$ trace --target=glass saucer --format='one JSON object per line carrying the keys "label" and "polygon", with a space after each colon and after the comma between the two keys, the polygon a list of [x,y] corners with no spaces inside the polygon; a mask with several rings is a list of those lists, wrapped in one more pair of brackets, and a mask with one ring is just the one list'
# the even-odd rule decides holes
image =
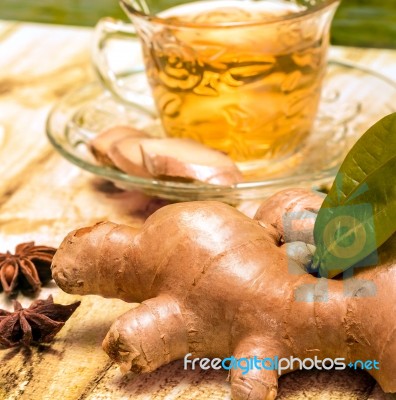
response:
{"label": "glass saucer", "polygon": [[[348,150],[360,136],[376,121],[395,110],[396,98],[396,84],[377,73],[351,65],[333,61],[329,63],[328,69],[324,84],[321,103],[312,134],[298,153],[250,176],[246,176],[244,182],[228,187],[208,185],[196,182],[190,183],[167,180],[149,179],[125,174],[115,169],[98,165],[87,148],[87,142],[100,132],[109,127],[120,124],[127,124],[144,130],[155,137],[164,136],[159,119],[152,109],[123,103],[117,100],[98,83],[91,83],[67,95],[50,112],[47,122],[47,135],[52,144],[67,160],[96,175],[114,182],[117,186],[127,190],[132,189],[139,189],[147,194],[175,201],[208,200],[217,200],[233,203],[243,200],[261,199],[283,188],[299,186],[318,188],[331,182]],[[125,84],[141,96],[150,96],[150,92],[143,72],[136,72],[125,78]]]}

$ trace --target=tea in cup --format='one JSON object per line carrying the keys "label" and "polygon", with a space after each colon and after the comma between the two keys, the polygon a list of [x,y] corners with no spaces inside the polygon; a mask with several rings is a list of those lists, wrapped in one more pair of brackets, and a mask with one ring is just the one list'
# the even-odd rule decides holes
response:
{"label": "tea in cup", "polygon": [[[242,170],[253,170],[275,160],[279,160],[296,152],[311,132],[320,99],[322,82],[326,68],[330,25],[339,1],[335,0],[292,1],[280,0],[221,0],[176,2],[174,6],[169,7],[169,2],[163,2],[167,7],[160,8],[155,0],[145,2],[130,0],[121,0],[121,4],[133,23],[133,28],[119,22],[101,22],[97,28],[96,54],[103,56],[105,45],[100,49],[98,43],[104,43],[109,36],[115,32],[138,36],[142,46],[146,73],[156,107],[167,137],[191,138],[227,154],[239,164]],[[101,56],[93,58],[106,86],[125,100],[139,103],[139,98],[132,100],[118,90],[118,81]]]}

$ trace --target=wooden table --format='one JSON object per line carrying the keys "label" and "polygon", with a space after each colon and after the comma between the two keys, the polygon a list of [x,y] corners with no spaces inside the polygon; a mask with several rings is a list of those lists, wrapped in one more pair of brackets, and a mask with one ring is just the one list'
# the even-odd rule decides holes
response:
{"label": "wooden table", "polygon": [[[124,193],[71,165],[53,150],[46,139],[44,127],[47,114],[53,104],[67,92],[93,79],[89,58],[89,44],[92,31],[85,29],[2,22],[0,29],[0,251],[12,250],[18,242],[34,240],[38,243],[57,246],[69,230],[107,219],[138,226],[158,205],[138,193]],[[150,375],[136,376],[131,374],[123,376],[102,350],[100,344],[113,320],[132,306],[117,300],[106,300],[93,295],[82,298],[82,304],[50,347],[35,348],[30,351],[15,349],[0,351],[0,398],[32,400],[75,399],[209,399],[218,400],[231,398],[224,371],[183,371],[180,361],[167,366]],[[281,378],[279,394],[281,399],[388,399],[365,373],[329,372],[297,372]],[[353,48],[333,48],[333,54],[376,69],[391,77],[396,77],[396,51],[364,50]],[[42,299],[50,293],[54,294],[56,302],[71,303],[75,297],[62,293],[53,283],[39,293]],[[0,307],[10,309],[13,305],[1,294]],[[25,306],[32,300],[19,295],[19,299]]]}

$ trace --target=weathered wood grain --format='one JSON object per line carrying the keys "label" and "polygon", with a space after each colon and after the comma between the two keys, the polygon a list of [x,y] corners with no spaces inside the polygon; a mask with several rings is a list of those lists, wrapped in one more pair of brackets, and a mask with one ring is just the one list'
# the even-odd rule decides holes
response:
{"label": "weathered wood grain", "polygon": [[[67,91],[92,79],[88,50],[91,31],[81,29],[59,28],[25,24],[0,24],[0,251],[11,250],[19,242],[27,240],[57,246],[67,232],[75,228],[106,219],[138,226],[159,204],[138,193],[125,193],[69,164],[53,151],[45,138],[44,124],[49,108]],[[45,400],[56,399],[73,400],[116,399],[155,400],[230,399],[230,392],[225,371],[184,371],[181,362],[172,363],[149,375],[137,376],[130,374],[122,376],[117,367],[110,362],[100,345],[112,321],[133,306],[120,301],[89,296],[82,298],[82,304],[51,346],[44,346],[30,350],[0,350],[0,399]],[[386,397],[367,374],[355,372],[321,372],[295,372],[281,379],[279,399],[382,400]],[[365,65],[371,65],[391,76],[395,73],[396,52],[387,52],[335,49],[337,55],[358,62],[363,60]],[[40,293],[41,299],[52,293],[58,302],[69,303],[77,298],[63,293],[52,284]],[[0,294],[0,307],[11,309],[11,303]],[[18,296],[24,305],[30,304],[30,299]]]}
{"label": "weathered wood grain", "polygon": [[5,24],[0,34],[0,125],[1,135],[0,146],[1,156],[0,171],[1,181],[0,192],[0,205],[25,181],[29,179],[32,164],[39,164],[47,158],[51,150],[44,131],[45,121],[51,105],[73,87],[77,87],[90,78],[91,74],[87,49],[91,33],[82,29],[58,29],[55,34],[51,34],[47,27],[36,25],[11,25]]}

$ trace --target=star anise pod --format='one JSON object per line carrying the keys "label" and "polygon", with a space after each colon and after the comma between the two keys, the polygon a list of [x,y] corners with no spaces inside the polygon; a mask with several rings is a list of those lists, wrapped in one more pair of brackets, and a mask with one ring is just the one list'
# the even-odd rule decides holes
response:
{"label": "star anise pod", "polygon": [[0,282],[2,288],[8,296],[19,288],[23,291],[36,292],[40,289],[41,285],[47,283],[51,278],[51,261],[57,249],[46,246],[35,246],[34,242],[18,244],[15,250],[15,254],[8,253],[0,253]]}
{"label": "star anise pod", "polygon": [[14,301],[14,312],[10,312],[0,309],[0,344],[7,347],[13,347],[22,344],[27,346],[33,343],[48,343],[52,341],[54,337],[61,329],[81,302],[78,302],[68,305],[55,304],[51,295],[45,300],[36,300],[28,308],[24,309],[19,302]]}

